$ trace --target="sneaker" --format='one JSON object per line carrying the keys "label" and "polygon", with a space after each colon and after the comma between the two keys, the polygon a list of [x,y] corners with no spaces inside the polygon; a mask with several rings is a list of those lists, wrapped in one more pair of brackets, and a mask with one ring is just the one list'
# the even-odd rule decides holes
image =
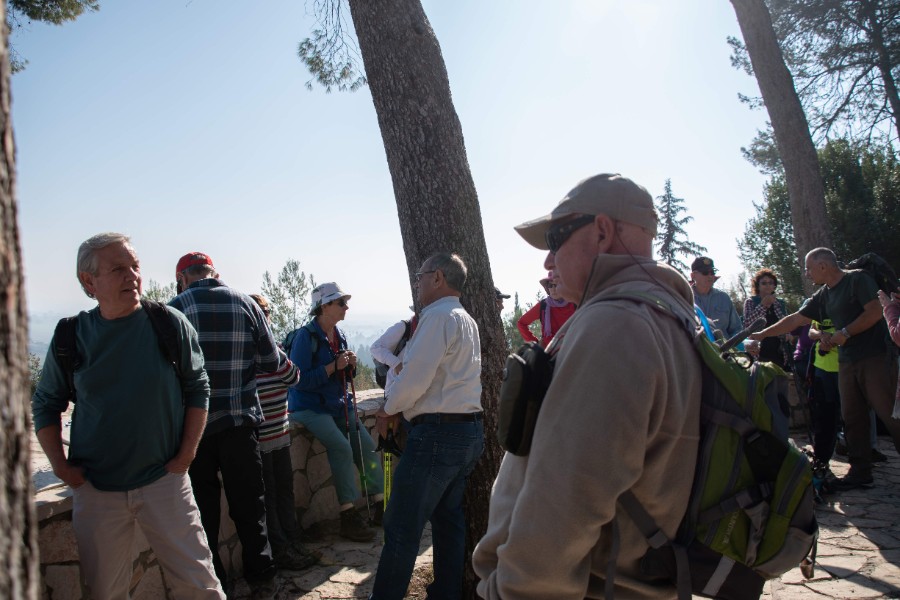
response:
{"label": "sneaker", "polygon": [[872,463],[876,463],[887,462],[887,456],[876,449],[874,447],[871,452],[871,457],[870,459]]}
{"label": "sneaker", "polygon": [[251,585],[251,591],[250,600],[275,600],[278,589],[278,585],[275,577],[273,576],[272,578],[262,582],[256,583]]}
{"label": "sneaker", "polygon": [[376,527],[381,527],[383,523],[384,509],[384,501],[383,500],[379,501],[373,501],[372,516],[369,521],[370,525]]}
{"label": "sneaker", "polygon": [[274,558],[275,564],[278,569],[298,571],[311,567],[319,562],[318,557],[306,551],[298,544],[287,546],[276,553]]}
{"label": "sneaker", "polygon": [[836,479],[829,484],[829,491],[845,491],[860,488],[867,488],[871,487],[874,481],[871,472],[854,471],[852,468],[847,475],[841,478]]}
{"label": "sneaker", "polygon": [[367,526],[363,518],[357,510],[352,508],[340,512],[341,523],[340,528],[340,536],[353,541],[362,542],[367,542],[372,541],[375,537],[375,531]]}

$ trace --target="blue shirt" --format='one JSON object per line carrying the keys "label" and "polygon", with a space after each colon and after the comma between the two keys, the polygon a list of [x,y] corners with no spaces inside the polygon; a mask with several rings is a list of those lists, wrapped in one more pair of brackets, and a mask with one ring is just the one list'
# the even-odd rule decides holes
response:
{"label": "blue shirt", "polygon": [[[288,401],[289,411],[310,410],[320,413],[326,413],[336,417],[344,416],[345,399],[350,397],[347,388],[351,374],[333,373],[330,377],[326,373],[326,367],[335,362],[336,354],[332,349],[323,329],[314,318],[311,322],[298,330],[291,345],[290,359],[297,367],[300,372],[300,382],[289,390]],[[347,350],[346,338],[341,330],[335,327],[339,350]],[[315,336],[316,350],[313,354],[313,336]],[[348,409],[352,410],[352,405],[347,405]]]}
{"label": "blue shirt", "polygon": [[733,304],[729,295],[723,291],[712,288],[708,294],[699,294],[694,287],[694,304],[702,310],[713,328],[721,330],[725,339],[729,339],[742,330],[742,323]]}
{"label": "blue shirt", "polygon": [[171,306],[181,311],[197,330],[210,382],[209,412],[204,436],[222,431],[230,427],[246,425],[258,426],[264,419],[257,393],[256,376],[257,372],[272,373],[279,369],[278,348],[264,315],[253,299],[226,286],[220,279],[207,278],[195,282],[170,302]]}

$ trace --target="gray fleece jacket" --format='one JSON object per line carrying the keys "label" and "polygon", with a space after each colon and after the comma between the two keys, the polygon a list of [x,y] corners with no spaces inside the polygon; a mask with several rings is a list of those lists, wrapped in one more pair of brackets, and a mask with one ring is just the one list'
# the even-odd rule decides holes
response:
{"label": "gray fleece jacket", "polygon": [[673,538],[687,506],[698,446],[701,381],[700,361],[682,324],[642,303],[603,299],[623,293],[643,293],[662,299],[686,318],[694,319],[691,287],[680,273],[660,262],[627,256],[601,255],[596,258],[582,305],[560,331],[548,350],[558,347],[554,374],[539,416],[529,457],[505,455],[492,493],[487,533],[475,549],[473,564],[480,581],[477,592],[486,599],[564,599],[603,598],[613,519],[618,521],[621,542],[615,581],[615,598],[676,598],[674,586],[652,586],[639,578],[638,562],[649,546],[628,516],[616,510],[616,499],[629,488],[666,534]]}

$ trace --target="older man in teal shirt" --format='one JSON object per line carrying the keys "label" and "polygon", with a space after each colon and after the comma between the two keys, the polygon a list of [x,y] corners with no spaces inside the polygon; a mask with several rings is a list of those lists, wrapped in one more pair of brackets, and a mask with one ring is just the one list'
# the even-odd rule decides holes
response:
{"label": "older man in teal shirt", "polygon": [[[53,340],[32,405],[36,435],[57,476],[73,489],[73,525],[84,575],[94,600],[128,598],[132,575],[132,550],[136,524],[140,526],[165,573],[165,579],[175,598],[225,598],[216,575],[187,472],[194,457],[206,421],[209,387],[196,332],[180,312],[166,308],[163,316],[170,318],[179,351],[175,365],[164,356],[155,329],[141,301],[140,263],[128,237],[108,232],[92,237],[79,247],[77,266],[79,280],[86,294],[98,301],[98,307],[77,315],[75,329],[78,360],[73,379],[75,398],[71,397],[68,373],[55,354]],[[61,435],[61,415],[76,398],[68,457],[64,452]]]}

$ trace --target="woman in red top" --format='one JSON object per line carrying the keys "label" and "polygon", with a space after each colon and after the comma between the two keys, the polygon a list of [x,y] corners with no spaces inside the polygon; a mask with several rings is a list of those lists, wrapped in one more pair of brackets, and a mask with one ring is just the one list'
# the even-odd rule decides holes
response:
{"label": "woman in red top", "polygon": [[[541,346],[546,348],[556,333],[575,311],[576,305],[561,298],[558,294],[554,274],[550,270],[546,278],[539,280],[548,296],[523,314],[517,322],[517,326],[525,342],[535,342],[540,341]],[[529,329],[529,324],[539,320],[541,324],[541,340],[537,339]]]}

